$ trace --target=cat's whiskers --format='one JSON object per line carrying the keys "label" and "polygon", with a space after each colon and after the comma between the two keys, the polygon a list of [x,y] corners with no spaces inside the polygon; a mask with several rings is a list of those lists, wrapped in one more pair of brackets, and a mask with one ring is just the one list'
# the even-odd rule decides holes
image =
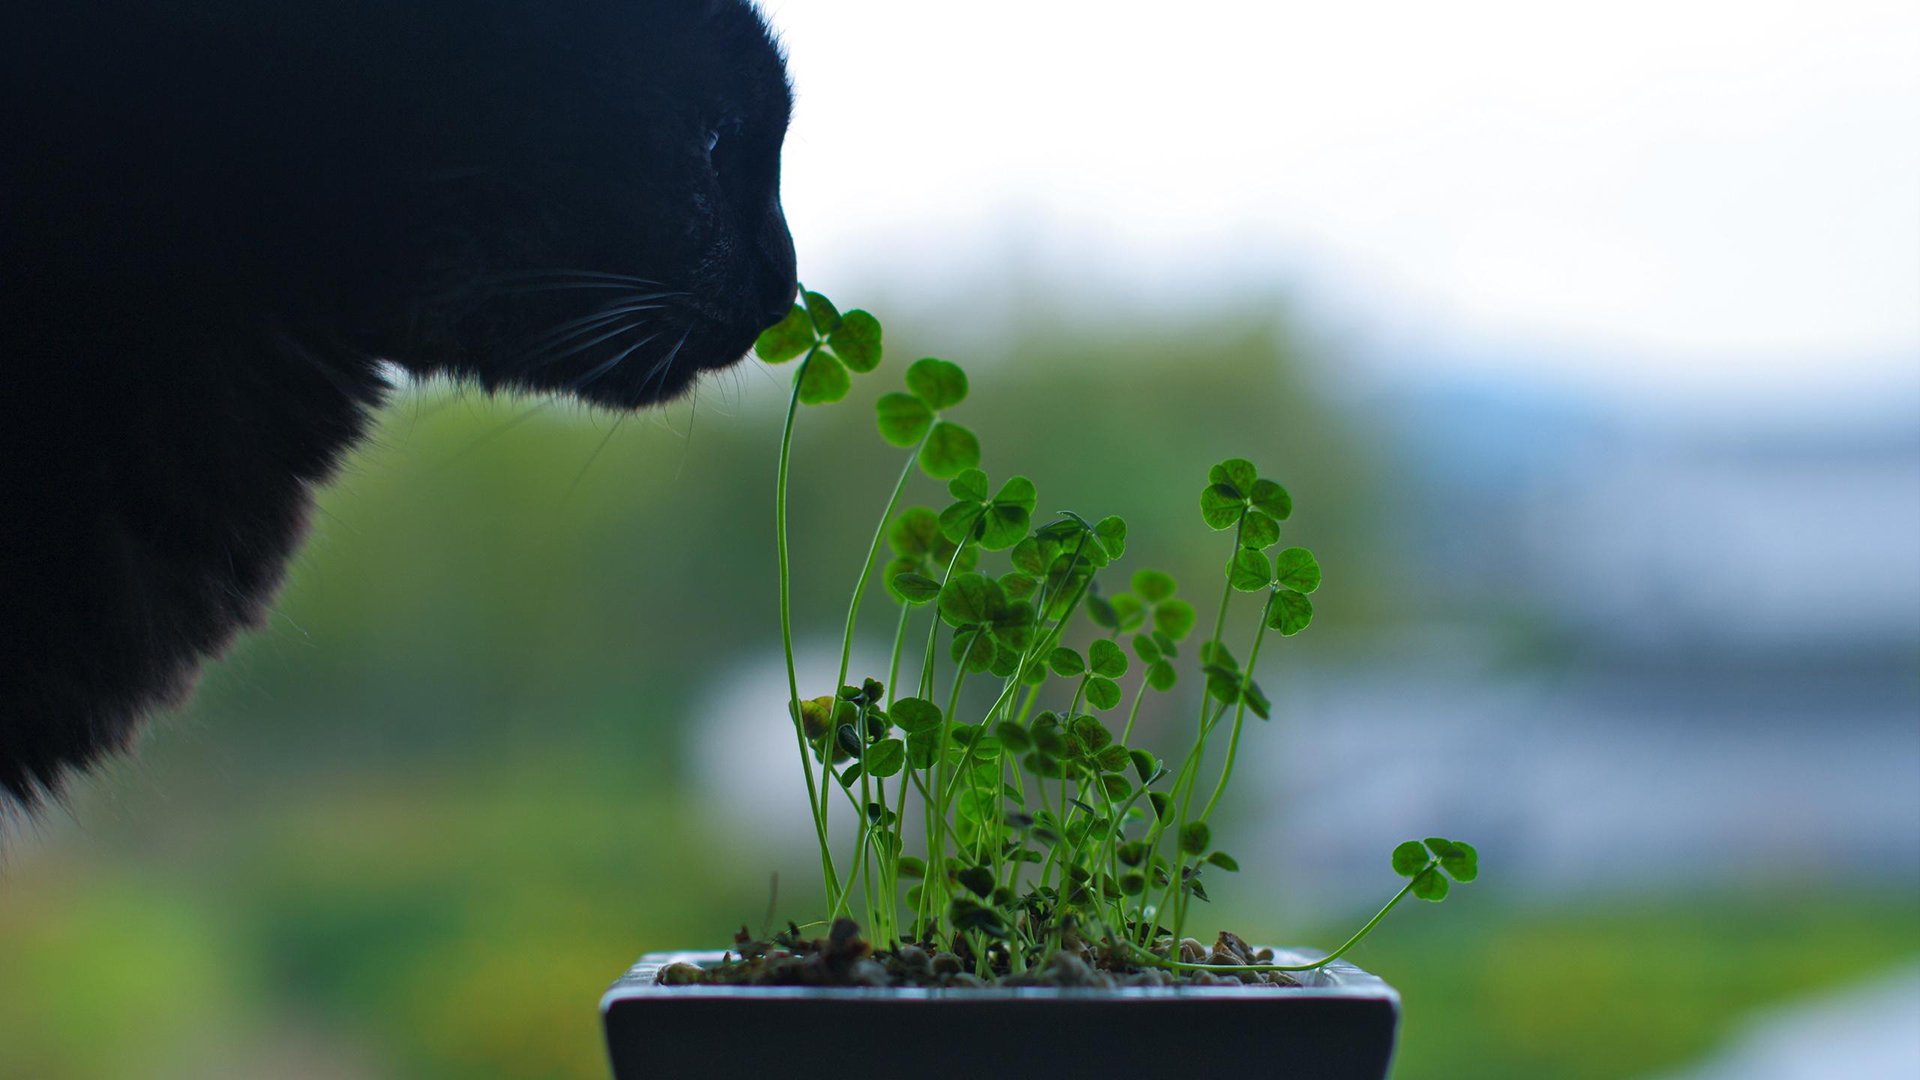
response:
{"label": "cat's whiskers", "polygon": [[587,460],[581,467],[566,490],[556,509],[564,510],[599,456],[606,450],[624,422],[632,414],[623,412],[616,419]]}
{"label": "cat's whiskers", "polygon": [[[657,282],[632,276],[596,271],[549,269],[504,276],[497,281],[511,292],[557,291],[575,289],[618,289],[626,292],[597,309],[555,325],[531,337],[524,347],[527,374],[612,343],[619,350],[569,383],[569,389],[578,393],[663,336],[665,329],[655,329],[665,317],[664,312],[692,299],[689,293],[660,289]],[[695,328],[688,323],[670,350],[650,365],[638,388],[641,400],[665,381]],[[638,333],[645,335],[620,348],[619,341],[623,336]],[[656,291],[637,291],[650,286]]]}
{"label": "cat's whiskers", "polygon": [[608,322],[644,312],[661,310],[667,305],[653,304],[628,304],[607,309],[569,321],[542,333],[530,340],[523,355],[531,357],[561,345],[581,335],[603,327]]}
{"label": "cat's whiskers", "polygon": [[533,367],[538,368],[549,367],[561,361],[584,352],[620,336],[647,327],[647,320],[627,320],[613,329],[559,352],[546,355]]}
{"label": "cat's whiskers", "polygon": [[690,295],[682,291],[669,289],[657,280],[610,272],[557,268],[551,268],[500,274],[481,281],[497,293],[512,295],[540,292],[596,289],[655,290],[634,299],[687,299]]}
{"label": "cat's whiskers", "polygon": [[643,398],[655,378],[663,376],[670,370],[671,366],[692,332],[693,327],[689,325],[671,350],[651,368],[640,386],[640,393]]}
{"label": "cat's whiskers", "polygon": [[624,349],[608,360],[598,365],[571,385],[571,389],[576,392],[608,373],[635,351],[659,337],[659,332],[646,337]]}
{"label": "cat's whiskers", "polygon": [[[635,283],[595,280],[580,281],[555,281],[516,286],[495,286],[490,290],[499,295],[520,295],[539,292],[595,290],[633,290]],[[660,292],[652,296],[662,299],[682,299],[690,296],[684,292]]]}
{"label": "cat's whiskers", "polygon": [[589,279],[618,281],[647,286],[659,286],[663,284],[655,280],[610,272],[557,268],[542,269],[512,272],[499,275],[493,280],[500,281],[509,281],[517,279],[566,278],[585,280]]}
{"label": "cat's whiskers", "polygon": [[427,476],[439,475],[486,444],[513,430],[553,404],[553,399],[547,398],[535,402],[506,421],[498,424],[470,441],[462,448],[428,467]]}

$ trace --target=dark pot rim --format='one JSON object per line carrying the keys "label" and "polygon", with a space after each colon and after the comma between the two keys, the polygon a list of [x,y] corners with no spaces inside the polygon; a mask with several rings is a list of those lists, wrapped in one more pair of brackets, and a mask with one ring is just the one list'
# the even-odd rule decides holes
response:
{"label": "dark pot rim", "polygon": [[[661,967],[682,961],[703,966],[719,962],[725,953],[715,950],[646,953],[601,996],[600,1011],[604,1015],[619,1002],[676,997],[762,1001],[799,999],[878,1002],[923,1001],[1076,1001],[1097,1002],[1216,999],[1259,1000],[1279,1005],[1292,1001],[1341,999],[1387,1001],[1398,1011],[1400,993],[1384,980],[1342,959],[1314,971],[1295,974],[1302,984],[1296,987],[1214,986],[1084,988],[1036,987],[933,988],[906,987],[900,988],[662,985],[654,981]],[[1324,951],[1274,947],[1275,962],[1308,964],[1325,956]]]}

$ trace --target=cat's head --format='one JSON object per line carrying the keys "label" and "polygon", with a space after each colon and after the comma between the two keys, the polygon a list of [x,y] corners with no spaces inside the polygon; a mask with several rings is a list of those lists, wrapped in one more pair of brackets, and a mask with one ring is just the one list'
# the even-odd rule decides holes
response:
{"label": "cat's head", "polygon": [[437,156],[452,167],[421,190],[427,220],[450,214],[441,292],[424,320],[431,347],[404,365],[478,380],[488,386],[570,394],[625,409],[673,398],[703,371],[731,364],[748,351],[759,331],[785,315],[796,294],[795,254],[779,197],[780,155],[793,103],[782,54],[758,13],[746,0],[591,0],[557,9],[538,4],[525,54],[528,69],[494,73],[503,94],[471,86]]}

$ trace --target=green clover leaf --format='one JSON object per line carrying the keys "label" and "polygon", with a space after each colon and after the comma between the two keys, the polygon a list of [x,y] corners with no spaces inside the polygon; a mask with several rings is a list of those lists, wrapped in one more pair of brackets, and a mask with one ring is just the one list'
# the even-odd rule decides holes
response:
{"label": "green clover leaf", "polygon": [[1243,499],[1250,495],[1257,478],[1257,469],[1249,460],[1232,457],[1212,466],[1207,477],[1209,484],[1230,487],[1235,499]]}
{"label": "green clover leaf", "polygon": [[969,390],[968,380],[963,370],[951,362],[934,358],[924,358],[911,365],[905,375],[908,389],[937,412],[950,408],[964,400]]}
{"label": "green clover leaf", "polygon": [[1089,647],[1088,657],[1090,669],[1097,675],[1116,679],[1124,676],[1128,669],[1128,659],[1123,650],[1114,641],[1102,638],[1094,640]]}
{"label": "green clover leaf", "polygon": [[1275,482],[1262,479],[1254,483],[1249,494],[1249,500],[1253,508],[1278,521],[1288,520],[1292,511],[1292,500],[1285,488]]}
{"label": "green clover leaf", "polygon": [[894,576],[891,580],[894,593],[908,603],[916,606],[925,604],[937,599],[941,590],[940,584],[932,579],[916,573],[903,573]]}
{"label": "green clover leaf", "polygon": [[889,738],[867,748],[862,758],[862,764],[869,775],[882,778],[892,776],[900,772],[907,762],[906,746],[901,739]]}
{"label": "green clover leaf", "polygon": [[1413,877],[1427,867],[1432,860],[1424,844],[1419,841],[1407,841],[1396,846],[1393,850],[1391,857],[1392,866],[1395,873],[1404,877]]}
{"label": "green clover leaf", "polygon": [[1320,587],[1322,580],[1321,568],[1310,550],[1299,547],[1291,547],[1281,551],[1276,558],[1276,578],[1281,585],[1301,593],[1312,593]]}
{"label": "green clover leaf", "polygon": [[803,364],[798,373],[799,399],[802,404],[812,405],[833,403],[843,399],[851,388],[851,378],[845,365],[830,352],[816,351]]}
{"label": "green clover leaf", "polygon": [[919,456],[919,462],[923,470],[930,476],[937,479],[948,479],[967,469],[977,467],[981,456],[978,438],[968,429],[951,421],[939,420],[929,431]]}
{"label": "green clover leaf", "polygon": [[1412,893],[1420,899],[1436,903],[1444,900],[1450,891],[1447,877],[1435,866],[1422,872],[1412,880]]}
{"label": "green clover leaf", "polygon": [[876,403],[877,423],[883,438],[891,444],[902,448],[914,446],[924,437],[934,422],[934,414],[919,397],[908,393],[892,392],[880,397]]}
{"label": "green clover leaf", "polygon": [[1102,711],[1110,710],[1118,705],[1122,698],[1122,691],[1116,682],[1109,678],[1097,675],[1089,678],[1085,688],[1086,698],[1093,707]]}
{"label": "green clover leaf", "polygon": [[755,353],[765,362],[777,364],[795,359],[814,346],[818,340],[811,317],[805,307],[795,304],[781,321],[761,332],[755,343]]}
{"label": "green clover leaf", "polygon": [[1270,599],[1265,626],[1286,636],[1292,636],[1302,631],[1311,623],[1313,616],[1313,605],[1307,596],[1292,589],[1283,588],[1275,591]]}
{"label": "green clover leaf", "polygon": [[1206,822],[1194,821],[1186,824],[1179,832],[1179,846],[1182,852],[1191,855],[1200,855],[1207,850],[1211,840],[1210,829]]}
{"label": "green clover leaf", "polygon": [[872,372],[882,359],[882,331],[878,320],[866,311],[856,309],[846,313],[836,328],[827,332],[827,345],[852,371],[861,373]]}
{"label": "green clover leaf", "polygon": [[1006,606],[1004,594],[996,582],[977,571],[957,574],[943,586],[938,597],[939,611],[943,620],[957,628],[978,626],[990,623]]}
{"label": "green clover leaf", "polygon": [[1263,552],[1249,548],[1238,548],[1227,569],[1227,576],[1232,589],[1243,592],[1256,592],[1269,588],[1273,580],[1273,567]]}
{"label": "green clover leaf", "polygon": [[1469,844],[1430,836],[1425,841],[1426,846],[1437,858],[1443,870],[1455,880],[1461,883],[1471,883],[1477,876],[1477,851]]}
{"label": "green clover leaf", "polygon": [[1165,601],[1155,607],[1153,617],[1155,628],[1173,641],[1183,641],[1192,631],[1196,623],[1197,613],[1190,603],[1177,598]]}
{"label": "green clover leaf", "polygon": [[894,702],[888,714],[895,725],[911,734],[938,728],[942,720],[942,710],[932,702],[916,697],[906,697]]}
{"label": "green clover leaf", "polygon": [[1278,523],[1271,517],[1258,509],[1248,511],[1241,525],[1240,544],[1245,548],[1263,550],[1277,543],[1280,535]]}
{"label": "green clover leaf", "polygon": [[1175,580],[1169,575],[1161,571],[1149,569],[1140,569],[1131,576],[1130,584],[1133,592],[1143,601],[1149,605],[1155,605],[1172,596],[1176,590]]}
{"label": "green clover leaf", "polygon": [[1202,491],[1200,503],[1203,519],[1208,526],[1217,532],[1234,527],[1245,507],[1245,501],[1235,489],[1225,484],[1212,484]]}
{"label": "green clover leaf", "polygon": [[840,314],[830,300],[818,292],[808,291],[802,295],[810,317],[811,323],[818,335],[823,337],[832,333],[840,327],[842,320]]}

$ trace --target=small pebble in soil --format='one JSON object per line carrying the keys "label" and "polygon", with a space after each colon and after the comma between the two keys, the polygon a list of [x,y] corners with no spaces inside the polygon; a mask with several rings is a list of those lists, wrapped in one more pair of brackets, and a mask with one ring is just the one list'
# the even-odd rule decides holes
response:
{"label": "small pebble in soil", "polygon": [[853,965],[848,974],[849,981],[855,985],[874,987],[887,987],[892,983],[887,969],[881,964],[869,957],[858,961]]}
{"label": "small pebble in soil", "polygon": [[1070,987],[1090,986],[1094,980],[1094,973],[1091,967],[1082,959],[1063,950],[1056,952],[1048,962],[1047,966],[1054,985]]}
{"label": "small pebble in soil", "polygon": [[705,972],[699,966],[685,962],[676,962],[667,965],[660,971],[656,981],[663,985],[691,985],[705,980]]}
{"label": "small pebble in soil", "polygon": [[909,944],[898,949],[895,955],[901,967],[910,974],[925,975],[932,972],[932,960],[925,950],[917,946]]}

